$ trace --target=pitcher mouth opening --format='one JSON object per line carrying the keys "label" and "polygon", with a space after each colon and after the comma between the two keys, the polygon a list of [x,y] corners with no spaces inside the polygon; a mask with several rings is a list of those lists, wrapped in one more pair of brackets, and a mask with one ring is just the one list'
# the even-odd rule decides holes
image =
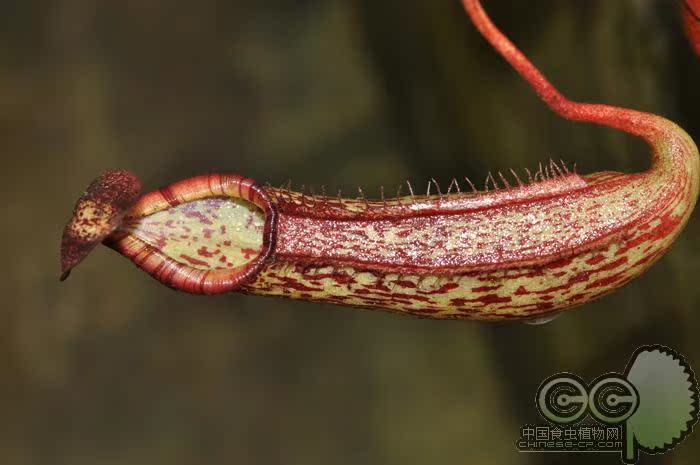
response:
{"label": "pitcher mouth opening", "polygon": [[64,232],[62,247],[62,280],[100,241],[128,258],[138,266],[166,285],[187,292],[213,294],[236,290],[254,277],[272,254],[276,229],[277,213],[267,193],[252,180],[235,174],[225,175],[215,174],[198,176],[178,182],[139,197],[140,181],[129,172],[106,172],[94,181],[78,201]]}
{"label": "pitcher mouth opening", "polygon": [[104,243],[129,258],[138,266],[163,283],[173,288],[193,293],[214,294],[236,290],[254,278],[273,252],[276,212],[266,192],[252,180],[236,175],[221,175],[211,174],[188,179],[160,189],[144,196],[128,211],[119,227]]}

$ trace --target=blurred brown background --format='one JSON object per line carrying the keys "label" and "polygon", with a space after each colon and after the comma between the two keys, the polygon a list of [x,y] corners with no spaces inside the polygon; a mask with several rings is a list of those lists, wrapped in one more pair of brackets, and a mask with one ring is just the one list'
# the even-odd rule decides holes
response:
{"label": "blurred brown background", "polygon": [[[197,297],[169,291],[106,248],[99,248],[65,283],[58,283],[58,246],[62,228],[83,188],[104,168],[126,168],[138,173],[149,190],[182,178],[210,171],[231,171],[276,184],[286,181],[352,192],[357,184],[375,195],[382,184],[390,190],[409,177],[419,184],[434,176],[446,184],[453,175],[482,179],[488,170],[530,167],[551,156],[577,163],[580,172],[643,169],[650,159],[643,144],[608,130],[564,122],[551,115],[473,30],[456,0],[363,0],[179,1],[9,0],[0,5],[0,140],[2,155],[4,301],[0,331],[0,464],[459,464],[619,463],[615,455],[574,456],[518,454],[513,447],[521,424],[538,420],[532,399],[541,380],[559,370],[571,370],[589,380],[606,371],[622,369],[635,346],[662,342],[683,351],[699,370],[700,222],[695,216],[675,246],[651,271],[614,295],[567,314],[545,326],[428,321],[353,309],[237,295]],[[485,5],[498,22],[566,94],[576,99],[628,106],[669,116],[700,140],[700,63],[683,40],[674,0],[540,0],[536,2],[488,0]],[[700,436],[697,432],[669,456],[643,458],[642,463],[697,464]]]}

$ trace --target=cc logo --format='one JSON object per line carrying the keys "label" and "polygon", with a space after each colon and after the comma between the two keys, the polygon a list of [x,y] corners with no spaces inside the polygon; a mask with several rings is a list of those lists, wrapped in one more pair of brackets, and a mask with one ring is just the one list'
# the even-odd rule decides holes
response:
{"label": "cc logo", "polygon": [[588,389],[582,380],[577,376],[566,372],[549,378],[543,382],[537,392],[537,406],[543,417],[553,423],[562,424],[569,424],[582,420],[587,413],[596,420],[608,424],[617,424],[625,421],[633,415],[639,406],[639,396],[636,389],[629,381],[615,374],[609,374],[595,380]]}

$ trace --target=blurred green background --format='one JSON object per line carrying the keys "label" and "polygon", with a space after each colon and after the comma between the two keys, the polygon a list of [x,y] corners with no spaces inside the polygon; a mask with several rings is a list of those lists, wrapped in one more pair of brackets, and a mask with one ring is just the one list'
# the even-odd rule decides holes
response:
{"label": "blurred green background", "polygon": [[[456,0],[361,0],[179,1],[9,0],[0,5],[0,142],[2,149],[4,300],[0,330],[0,464],[18,464],[462,464],[619,463],[615,455],[518,454],[514,447],[522,423],[539,421],[532,399],[541,380],[559,370],[570,370],[589,380],[610,370],[621,370],[638,344],[665,343],[681,351],[699,368],[700,224],[696,214],[672,250],[645,275],[613,295],[567,314],[545,326],[430,321],[354,309],[238,295],[198,297],[170,291],[106,248],[100,248],[63,283],[58,283],[58,247],[62,228],[83,188],[104,168],[128,168],[143,178],[147,190],[200,173],[225,170],[276,184],[286,181],[352,193],[357,185],[376,195],[383,184],[389,191],[409,177],[418,185],[433,177],[447,184],[452,176],[484,177],[489,169],[528,168],[550,157],[576,162],[580,172],[644,169],[650,157],[642,143],[609,130],[559,121],[474,32]],[[676,1],[667,0],[487,0],[485,5],[497,21],[567,95],[577,99],[632,107],[669,116],[700,140],[700,59],[693,56],[681,33]],[[697,464],[699,432],[668,456],[642,457],[641,463]]]}

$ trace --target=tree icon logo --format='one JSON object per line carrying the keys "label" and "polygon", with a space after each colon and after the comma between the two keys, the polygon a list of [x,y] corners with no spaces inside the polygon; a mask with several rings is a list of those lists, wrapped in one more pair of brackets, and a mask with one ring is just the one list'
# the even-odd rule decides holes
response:
{"label": "tree icon logo", "polygon": [[637,462],[640,450],[651,455],[670,451],[690,434],[699,417],[699,396],[698,383],[690,366],[682,355],[667,346],[649,345],[637,349],[628,363],[624,373],[607,373],[587,384],[577,375],[570,373],[559,373],[543,381],[536,394],[536,406],[541,416],[548,421],[548,425],[527,425],[522,428],[517,447],[521,452],[619,452],[624,463],[633,464]]}
{"label": "tree icon logo", "polygon": [[626,448],[624,459],[625,463],[636,463],[639,450],[652,454],[663,453],[669,451],[689,435],[698,420],[698,405],[699,397],[697,381],[690,366],[681,355],[669,348],[662,346],[653,346],[637,349],[626,370],[627,379],[636,387],[640,398],[639,408],[626,422]]}

